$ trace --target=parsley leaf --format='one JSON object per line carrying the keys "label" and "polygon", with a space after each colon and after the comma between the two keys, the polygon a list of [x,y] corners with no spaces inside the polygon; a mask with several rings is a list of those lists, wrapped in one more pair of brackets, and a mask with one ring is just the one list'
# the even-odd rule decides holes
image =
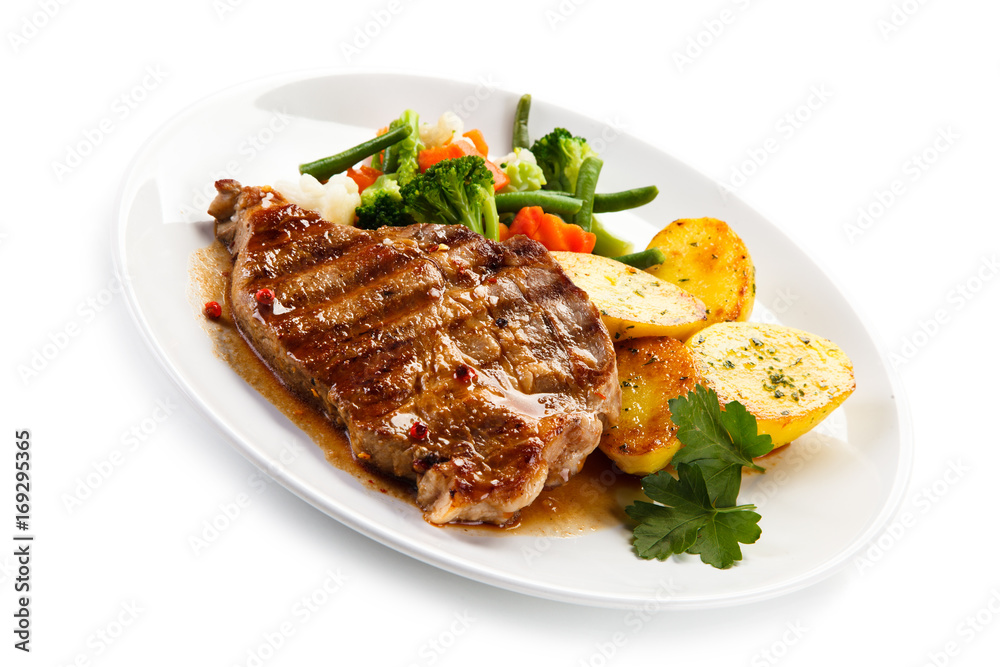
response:
{"label": "parsley leaf", "polygon": [[720,407],[716,392],[699,384],[685,397],[678,397],[669,401],[671,419],[678,428],[677,436],[684,445],[673,458],[674,463],[697,464],[702,468],[712,502],[721,506],[734,504],[738,494],[743,466],[762,473],[763,469],[752,460],[767,453],[773,448],[770,435],[758,435],[756,420],[738,400],[726,404],[724,412]]}
{"label": "parsley leaf", "polygon": [[628,515],[639,523],[634,532],[636,550],[641,557],[663,560],[674,554],[687,552],[700,555],[702,561],[718,568],[727,568],[743,557],[738,543],[751,544],[759,538],[761,531],[757,524],[761,517],[752,505],[716,508],[710,500],[706,483],[700,468],[680,463],[677,467],[678,477],[676,481],[666,470],[643,478],[643,489],[647,496],[661,504],[638,501],[626,508]]}
{"label": "parsley leaf", "polygon": [[626,512],[637,524],[633,532],[635,549],[640,557],[664,560],[674,554],[689,553],[701,555],[701,561],[719,568],[727,568],[743,557],[739,544],[753,544],[762,533],[758,525],[760,518],[753,505],[736,506],[743,468],[764,471],[753,459],[771,451],[773,447],[770,435],[758,435],[756,418],[737,400],[720,409],[717,393],[699,384],[687,396],[669,400],[671,419],[678,428],[677,435],[683,446],[673,458],[677,479],[665,470],[643,478],[643,490],[652,502],[638,501],[626,508]]}

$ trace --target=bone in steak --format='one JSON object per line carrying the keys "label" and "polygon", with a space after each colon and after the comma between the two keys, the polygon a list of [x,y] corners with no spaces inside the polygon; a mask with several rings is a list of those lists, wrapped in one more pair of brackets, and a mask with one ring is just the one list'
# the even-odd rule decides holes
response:
{"label": "bone in steak", "polygon": [[[346,428],[355,457],[384,472],[415,481],[418,502],[430,522],[508,522],[546,487],[561,484],[578,471],[599,440],[605,423],[616,423],[621,405],[613,343],[587,295],[573,284],[541,245],[520,235],[498,244],[458,225],[418,225],[367,231],[323,221],[317,214],[288,203],[277,191],[221,180],[209,212],[217,220],[216,233],[234,257],[229,296],[233,317],[243,336],[286,385]],[[264,287],[273,291],[274,303],[259,303],[255,296]]]}

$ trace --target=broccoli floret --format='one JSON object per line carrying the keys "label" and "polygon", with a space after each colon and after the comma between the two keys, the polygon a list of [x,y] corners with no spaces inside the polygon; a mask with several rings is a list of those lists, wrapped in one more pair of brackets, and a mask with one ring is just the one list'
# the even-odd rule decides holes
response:
{"label": "broccoli floret", "polygon": [[535,141],[530,149],[542,170],[546,182],[545,189],[563,191],[571,193],[575,191],[577,178],[581,164],[588,157],[597,157],[597,153],[592,149],[584,138],[575,136],[563,128],[557,128],[548,134]]}
{"label": "broccoli floret", "polygon": [[497,163],[499,167],[509,179],[508,184],[500,191],[505,193],[510,192],[516,192],[535,191],[541,189],[546,182],[545,177],[534,156],[529,149],[517,147],[512,153],[500,159]]}
{"label": "broccoli floret", "polygon": [[468,155],[459,158],[442,160],[400,188],[406,211],[418,222],[438,224],[461,224],[493,240],[497,240],[499,230],[492,175],[481,156]]}
{"label": "broccoli floret", "polygon": [[405,210],[399,184],[391,175],[382,175],[371,185],[364,190],[361,195],[361,203],[355,210],[357,218],[355,226],[362,229],[375,229],[385,226],[405,226],[413,222]]}

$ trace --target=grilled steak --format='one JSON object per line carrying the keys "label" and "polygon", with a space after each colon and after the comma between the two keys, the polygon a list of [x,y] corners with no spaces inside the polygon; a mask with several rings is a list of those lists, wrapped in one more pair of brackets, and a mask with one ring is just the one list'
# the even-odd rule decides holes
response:
{"label": "grilled steak", "polygon": [[[354,455],[383,472],[415,481],[418,503],[430,522],[508,522],[546,486],[561,484],[578,471],[599,440],[605,422],[616,423],[620,406],[615,354],[607,332],[586,294],[572,283],[541,245],[521,235],[498,244],[458,225],[417,225],[368,231],[326,222],[315,213],[290,204],[277,192],[224,180],[215,183],[219,193],[209,211],[217,220],[216,232],[234,257],[229,298],[233,316],[244,337],[287,386],[346,427]],[[273,303],[256,297],[261,289],[273,290]]]}

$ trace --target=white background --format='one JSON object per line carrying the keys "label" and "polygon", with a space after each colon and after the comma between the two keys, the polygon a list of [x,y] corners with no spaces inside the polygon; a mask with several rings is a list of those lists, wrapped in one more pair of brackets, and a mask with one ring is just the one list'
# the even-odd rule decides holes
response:
{"label": "white background", "polygon": [[[3,461],[12,461],[14,429],[32,429],[34,467],[33,652],[13,650],[13,556],[0,550],[0,664],[242,665],[285,620],[297,630],[264,664],[502,665],[525,661],[560,664],[863,665],[991,665],[1000,651],[1000,573],[996,569],[995,469],[1000,462],[995,424],[997,254],[1000,237],[995,201],[1000,109],[999,5],[985,0],[806,3],[787,0],[692,2],[451,2],[191,0],[154,4],[106,0],[75,2],[8,0],[2,17],[2,171],[8,192],[0,222],[4,357],[2,387]],[[626,612],[544,601],[474,583],[409,559],[341,526],[273,483],[258,494],[248,482],[255,471],[181,396],[146,349],[115,286],[110,243],[118,189],[140,144],[178,111],[231,84],[304,67],[428,74],[473,82],[481,79],[604,120],[617,118],[626,130],[729,186],[801,244],[843,287],[898,368],[911,409],[917,451],[902,510],[915,520],[882,537],[870,555],[806,590],[761,603],[720,610],[648,615],[640,623]],[[61,499],[125,444],[126,433],[166,413],[83,504],[70,510]],[[213,549],[195,556],[187,539],[242,492],[253,500]],[[300,625],[292,606],[323,584],[328,570],[344,579],[329,601]],[[67,174],[53,168],[107,117],[114,120],[90,155]],[[75,333],[36,375],[23,373],[33,355],[70,328]],[[856,226],[859,207],[872,208],[898,179],[901,192],[864,229]],[[0,517],[12,514],[12,463],[0,462]],[[114,111],[122,96],[142,97],[126,117]],[[774,149],[757,169],[743,166],[766,145]],[[796,132],[779,131],[784,117],[799,112]],[[934,162],[914,171],[913,157],[926,154]]]}

